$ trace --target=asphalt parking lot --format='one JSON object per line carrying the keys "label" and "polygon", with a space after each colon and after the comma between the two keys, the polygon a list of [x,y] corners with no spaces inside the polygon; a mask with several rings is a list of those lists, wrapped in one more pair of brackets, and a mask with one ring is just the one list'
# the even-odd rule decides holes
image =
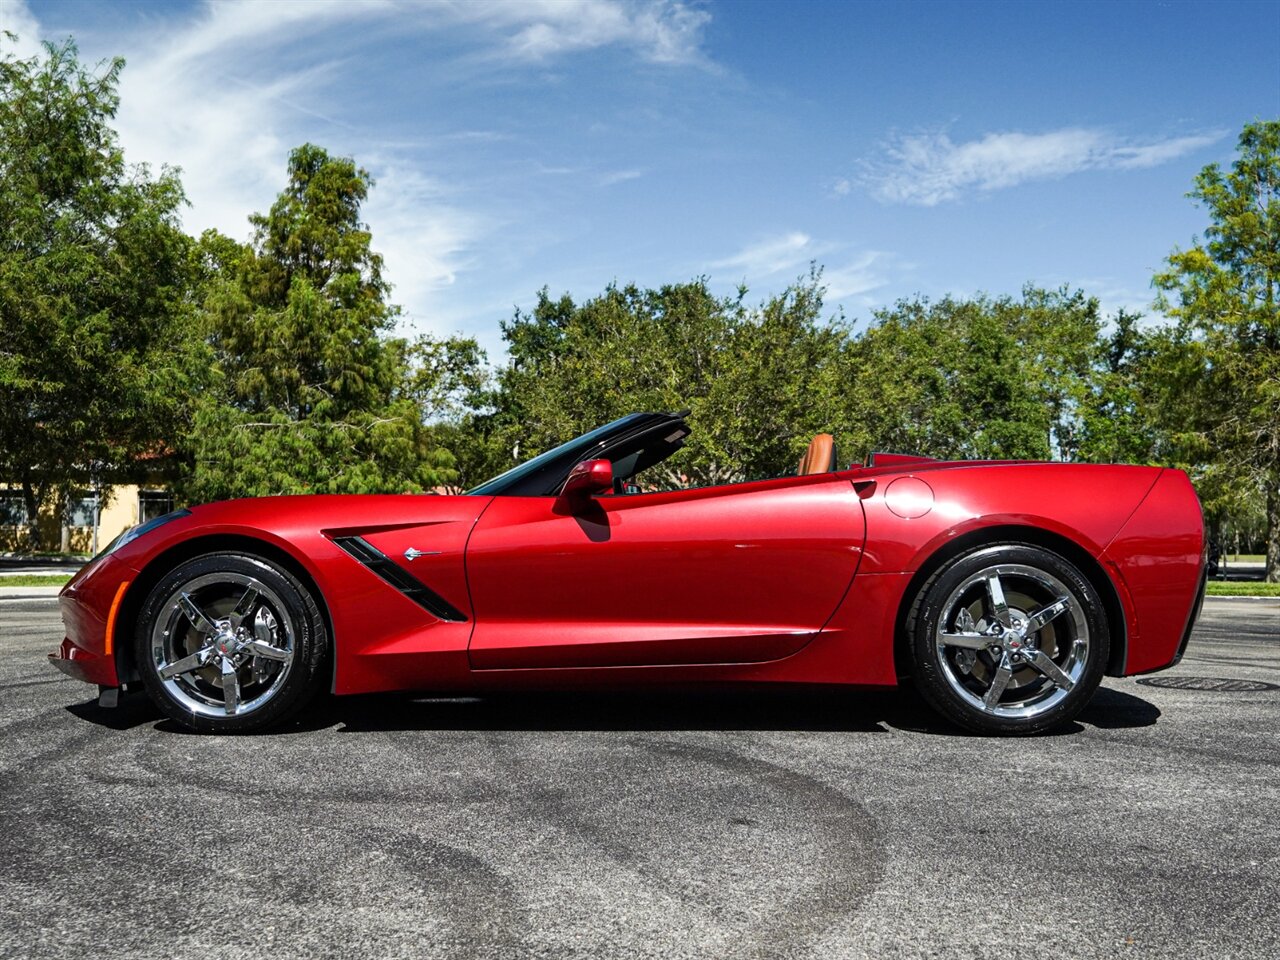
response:
{"label": "asphalt parking lot", "polygon": [[1210,600],[1185,661],[1159,678],[1181,678],[1173,688],[1109,679],[1079,723],[1058,736],[1016,741],[970,737],[943,726],[908,694],[690,694],[446,699],[393,697],[327,700],[296,728],[267,736],[223,738],[183,735],[138,700],[100,711],[89,688],[52,671],[43,658],[62,636],[52,601],[0,601],[0,957],[698,957],[1151,957],[1276,958],[1280,941],[1280,601]]}

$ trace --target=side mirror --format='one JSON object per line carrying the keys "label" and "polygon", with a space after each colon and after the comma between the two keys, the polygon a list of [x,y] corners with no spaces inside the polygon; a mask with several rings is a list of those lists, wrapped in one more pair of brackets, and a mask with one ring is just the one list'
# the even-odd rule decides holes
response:
{"label": "side mirror", "polygon": [[605,459],[582,461],[573,467],[564,484],[560,496],[567,499],[585,499],[596,494],[613,491],[613,477],[611,461]]}

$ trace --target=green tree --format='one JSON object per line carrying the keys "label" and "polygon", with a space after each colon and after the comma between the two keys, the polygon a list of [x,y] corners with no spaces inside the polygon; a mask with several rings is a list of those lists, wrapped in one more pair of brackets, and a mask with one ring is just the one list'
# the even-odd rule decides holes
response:
{"label": "green tree", "polygon": [[1199,172],[1189,196],[1206,208],[1210,222],[1203,237],[1186,250],[1176,250],[1153,282],[1161,293],[1157,305],[1178,322],[1161,350],[1166,403],[1162,412],[1185,459],[1194,463],[1201,493],[1212,489],[1214,498],[1257,497],[1266,505],[1266,580],[1280,581],[1280,302],[1280,120],[1246,124],[1239,138],[1237,158],[1228,172],[1213,163]]}
{"label": "green tree", "polygon": [[1115,463],[1163,462],[1170,454],[1162,441],[1163,435],[1152,415],[1156,408],[1150,388],[1162,380],[1156,373],[1157,346],[1164,331],[1157,329],[1149,332],[1140,325],[1141,315],[1121,309],[1115,317],[1110,331],[1104,334],[1098,346],[1092,383],[1083,393],[1080,405],[1082,428],[1078,458],[1090,462]]}
{"label": "green tree", "polygon": [[820,269],[816,269],[755,309],[744,308],[742,291],[732,304],[727,348],[716,350],[708,394],[703,405],[708,462],[724,465],[731,476],[750,478],[778,476],[794,471],[801,454],[816,433],[836,433],[841,458],[848,452],[841,416],[849,385],[844,358],[852,331],[842,314],[823,319],[825,290]]}
{"label": "green tree", "polygon": [[[124,60],[114,58],[92,73],[80,66],[74,42],[46,46],[42,56],[24,59],[0,54],[0,479],[21,485],[29,516],[36,517],[52,496],[75,485],[108,486],[129,476],[142,454],[154,453],[182,414],[186,303],[191,244],[178,225],[183,193],[176,171],[165,169],[155,176],[144,166],[126,164],[111,123],[118,105],[117,84]],[[31,525],[32,548],[41,548],[38,526]]]}
{"label": "green tree", "polygon": [[509,457],[500,447],[501,438],[492,428],[495,417],[493,381],[486,354],[473,338],[457,336],[444,338],[421,336],[409,346],[410,371],[406,389],[418,407],[436,445],[450,452],[453,457],[453,478],[443,484],[447,492],[462,492],[507,468]]}
{"label": "green tree", "polygon": [[359,210],[373,181],[349,159],[335,157],[309,143],[290,153],[288,184],[266,215],[253,215],[254,239],[245,247],[211,233],[201,243],[209,276],[202,303],[204,331],[212,359],[213,383],[197,402],[194,424],[185,446],[193,463],[186,494],[198,499],[312,492],[398,492],[432,487],[452,479],[451,457],[430,438],[411,384],[409,344],[390,335],[398,310],[386,301],[389,289]]}
{"label": "green tree", "polygon": [[[532,313],[519,312],[503,328],[511,359],[499,373],[484,425],[493,472],[609,419],[639,410],[691,410],[695,433],[671,465],[670,484],[704,484],[785,475],[816,432],[833,432],[845,463],[878,448],[946,457],[1064,459],[1130,450],[1100,427],[1116,415],[1115,403],[1101,401],[1102,327],[1097,302],[1080,291],[1028,288],[1018,297],[902,301],[876,313],[872,323],[857,335],[842,315],[824,318],[821,272],[816,270],[757,307],[746,304],[745,291],[723,299],[710,294],[705,279],[653,290],[613,286],[582,304],[542,293]],[[1120,326],[1132,333],[1132,318],[1120,317]]]}
{"label": "green tree", "polygon": [[554,299],[544,289],[532,313],[519,312],[503,326],[510,362],[498,372],[493,414],[484,423],[496,467],[508,466],[611,419],[639,410],[691,410],[695,429],[688,444],[671,463],[667,483],[704,484],[782,474],[792,467],[810,438],[826,420],[824,399],[834,396],[841,342],[848,335],[842,322],[823,322],[820,275],[815,273],[757,308],[746,306],[744,290],[731,297],[714,297],[704,279],[647,290],[614,286],[578,306],[567,296]]}
{"label": "green tree", "polygon": [[926,300],[905,300],[875,313],[873,322],[850,347],[844,384],[846,404],[841,421],[850,438],[849,449],[858,456],[875,448],[951,458],[1073,459],[1078,455],[1084,432],[1083,405],[1092,388],[1101,322],[1096,301],[1079,291],[1047,291],[1028,286],[1020,297]]}

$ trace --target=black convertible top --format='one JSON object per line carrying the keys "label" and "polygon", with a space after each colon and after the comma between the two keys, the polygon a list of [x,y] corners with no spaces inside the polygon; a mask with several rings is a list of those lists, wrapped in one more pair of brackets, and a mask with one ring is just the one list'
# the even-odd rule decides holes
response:
{"label": "black convertible top", "polygon": [[671,448],[667,452],[674,452],[690,430],[683,420],[691,411],[686,410],[676,413],[634,413],[588,432],[507,471],[466,492],[470,496],[549,496],[557,494],[571,469],[581,461],[598,458],[609,458],[623,449],[644,444],[649,436]]}

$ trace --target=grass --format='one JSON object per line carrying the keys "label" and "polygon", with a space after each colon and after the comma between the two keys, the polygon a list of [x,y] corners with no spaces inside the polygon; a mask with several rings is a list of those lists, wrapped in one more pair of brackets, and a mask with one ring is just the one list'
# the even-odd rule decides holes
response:
{"label": "grass", "polygon": [[1253,596],[1280,597],[1280,583],[1218,581],[1210,580],[1207,585],[1206,595],[1211,596]]}
{"label": "grass", "polygon": [[0,575],[0,587],[28,587],[61,586],[67,583],[70,578],[70,574],[24,574],[20,575]]}
{"label": "grass", "polygon": [[1261,554],[1227,554],[1226,559],[1228,564],[1240,562],[1249,563],[1265,563],[1265,556]]}

